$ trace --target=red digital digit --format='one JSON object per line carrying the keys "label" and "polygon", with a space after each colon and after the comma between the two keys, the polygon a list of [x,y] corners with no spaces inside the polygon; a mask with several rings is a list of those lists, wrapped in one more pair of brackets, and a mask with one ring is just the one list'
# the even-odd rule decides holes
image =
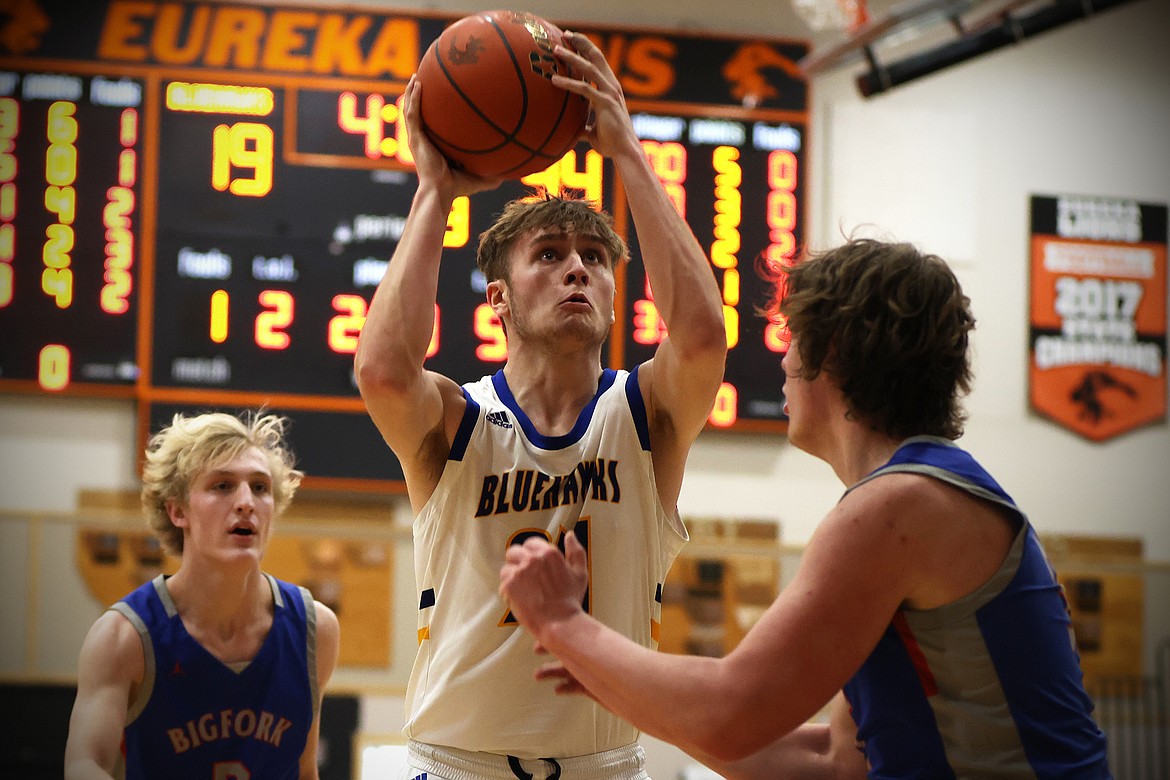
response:
{"label": "red digital digit", "polygon": [[362,296],[350,294],[338,294],[332,300],[333,309],[339,314],[329,320],[327,339],[330,349],[341,354],[354,354],[357,348],[359,335],[366,318],[368,305]]}
{"label": "red digital digit", "polygon": [[738,391],[734,384],[723,382],[718,390],[713,408],[708,420],[713,426],[722,427],[730,427],[738,420]]}
{"label": "red digital digit", "polygon": [[496,314],[487,303],[482,303],[477,306],[474,315],[474,332],[483,342],[476,349],[476,357],[486,362],[503,362],[507,356],[507,344],[502,325]]}

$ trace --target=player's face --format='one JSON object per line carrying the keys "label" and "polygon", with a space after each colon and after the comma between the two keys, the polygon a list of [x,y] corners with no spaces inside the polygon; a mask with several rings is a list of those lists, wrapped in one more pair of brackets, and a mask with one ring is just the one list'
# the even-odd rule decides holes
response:
{"label": "player's face", "polygon": [[604,245],[597,237],[555,229],[532,231],[520,237],[512,251],[509,283],[501,294],[508,321],[509,337],[530,341],[563,341],[593,345],[604,342],[613,321],[614,281],[612,263]]}
{"label": "player's face", "polygon": [[267,459],[258,449],[249,448],[231,460],[204,470],[195,477],[190,487],[186,507],[171,507],[172,522],[185,529],[184,552],[210,556],[222,561],[239,560],[259,562],[269,538],[274,510],[271,473]]}

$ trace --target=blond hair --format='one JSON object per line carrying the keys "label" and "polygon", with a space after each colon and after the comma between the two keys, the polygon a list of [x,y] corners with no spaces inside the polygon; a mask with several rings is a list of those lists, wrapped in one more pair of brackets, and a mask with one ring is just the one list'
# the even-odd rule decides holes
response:
{"label": "blond hair", "polygon": [[208,413],[188,417],[176,413],[171,424],[151,436],[146,448],[142,479],[141,501],[147,521],[165,550],[180,557],[183,550],[183,531],[171,522],[168,504],[186,506],[191,484],[204,470],[223,465],[251,447],[257,449],[266,457],[272,477],[272,492],[276,517],[280,516],[290,503],[303,476],[294,466],[294,456],[283,439],[287,418],[259,412],[247,412],[241,418],[225,413]]}

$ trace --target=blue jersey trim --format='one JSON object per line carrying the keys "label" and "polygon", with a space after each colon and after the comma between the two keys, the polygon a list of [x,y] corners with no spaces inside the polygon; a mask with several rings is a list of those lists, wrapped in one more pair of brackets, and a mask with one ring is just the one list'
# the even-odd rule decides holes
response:
{"label": "blue jersey trim", "polygon": [[463,416],[453,441],[448,457],[448,461],[462,461],[472,433],[479,415],[480,406],[471,396],[466,388],[461,388],[466,404]]}
{"label": "blue jersey trim", "polygon": [[618,373],[613,369],[603,370],[596,392],[590,401],[581,411],[573,427],[568,433],[558,436],[547,436],[540,433],[520,407],[508,385],[502,368],[492,376],[492,382],[497,394],[508,409],[511,410],[528,440],[536,446],[546,450],[559,450],[578,442],[587,432],[599,399],[615,382]]}
{"label": "blue jersey trim", "polygon": [[647,452],[651,452],[651,445],[646,408],[639,384],[638,377],[639,365],[632,369],[625,386],[625,392],[642,450]]}

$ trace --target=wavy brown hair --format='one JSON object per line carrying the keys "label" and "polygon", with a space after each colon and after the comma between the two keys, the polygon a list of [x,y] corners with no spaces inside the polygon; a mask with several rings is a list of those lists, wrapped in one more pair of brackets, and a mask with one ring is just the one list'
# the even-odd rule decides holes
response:
{"label": "wavy brown hair", "polygon": [[975,324],[968,299],[948,264],[937,256],[923,253],[908,243],[889,243],[871,239],[855,239],[825,252],[810,252],[793,265],[772,270],[776,291],[766,313],[782,315],[797,342],[805,379],[814,379],[824,370],[840,387],[854,416],[867,422],[875,430],[898,439],[924,434],[953,439],[961,437],[966,417],[960,401],[970,391],[972,379],[967,337]]}
{"label": "wavy brown hair", "polygon": [[614,229],[612,217],[590,201],[565,198],[547,194],[542,197],[518,199],[508,203],[494,224],[480,236],[476,263],[488,282],[500,279],[509,282],[510,252],[519,237],[529,231],[559,228],[576,234],[593,236],[606,248],[611,269],[628,257],[627,245]]}

